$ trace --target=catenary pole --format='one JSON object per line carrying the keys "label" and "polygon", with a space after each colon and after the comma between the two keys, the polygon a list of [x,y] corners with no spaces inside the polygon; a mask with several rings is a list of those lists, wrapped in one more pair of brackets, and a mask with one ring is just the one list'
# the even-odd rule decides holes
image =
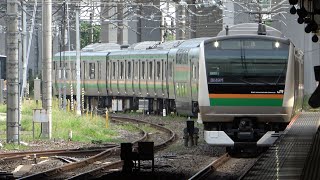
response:
{"label": "catenary pole", "polygon": [[19,139],[19,86],[18,57],[18,33],[19,35],[18,28],[18,0],[7,0],[7,60],[6,64],[7,70],[7,115],[6,119],[7,119],[6,123],[7,127],[7,143],[18,143]]}
{"label": "catenary pole", "polygon": [[79,16],[79,12],[80,10],[78,6],[77,5],[76,14],[76,71],[77,85],[76,89],[77,95],[76,94],[77,104],[77,115],[81,115],[81,111],[80,107],[81,103],[80,85],[80,33]]}
{"label": "catenary pole", "polygon": [[52,135],[52,1],[50,0],[43,0],[42,2],[43,6],[42,13],[42,36],[43,40],[42,44],[43,62],[43,84],[45,93],[45,97],[43,99],[43,107],[47,112],[48,122],[45,126],[44,128],[47,128],[48,134],[48,138],[51,139]]}

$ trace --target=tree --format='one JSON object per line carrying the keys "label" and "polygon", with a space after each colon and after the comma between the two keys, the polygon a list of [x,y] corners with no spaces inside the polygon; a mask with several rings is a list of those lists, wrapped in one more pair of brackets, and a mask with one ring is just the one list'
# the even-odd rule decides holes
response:
{"label": "tree", "polygon": [[[82,48],[88,45],[90,37],[89,38],[90,32],[90,23],[86,22],[81,22],[80,26],[80,30],[81,48]],[[93,24],[93,43],[95,43],[99,42],[100,38],[100,36],[101,26],[99,25]]]}

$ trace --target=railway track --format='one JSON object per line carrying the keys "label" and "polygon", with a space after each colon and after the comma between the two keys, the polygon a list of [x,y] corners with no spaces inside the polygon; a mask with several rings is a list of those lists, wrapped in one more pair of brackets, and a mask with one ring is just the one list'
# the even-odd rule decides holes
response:
{"label": "railway track", "polygon": [[228,161],[231,157],[227,153],[221,156],[217,159],[215,160],[207,166],[198,172],[193,176],[190,178],[188,179],[191,180],[197,180],[204,179],[211,175],[211,174],[215,172],[218,167]]}
{"label": "railway track", "polygon": [[44,157],[59,155],[68,156],[73,156],[85,154],[88,155],[93,155],[101,152],[107,149],[112,148],[118,146],[115,144],[111,144],[101,147],[79,148],[77,149],[63,149],[53,150],[33,151],[19,152],[5,153],[1,153],[0,156],[0,160],[3,161],[17,160],[32,156],[37,158]]}
{"label": "railway track", "polygon": [[[120,155],[120,146],[115,146],[117,147],[110,148],[98,154],[80,161],[71,163],[58,167],[53,168],[46,171],[19,178],[22,179],[37,179],[43,178],[47,179],[50,178],[61,177],[61,174],[74,171],[77,169],[80,169],[84,167],[99,161],[102,161],[107,158],[113,155]],[[112,116],[111,119],[122,122],[128,122],[136,124],[147,124],[151,127],[159,130],[167,134],[169,138],[165,141],[155,146],[155,150],[157,151],[168,146],[171,142],[175,140],[175,133],[169,129],[166,128],[159,125],[140,120],[136,119],[119,117],[120,116]],[[87,171],[78,175],[74,175],[68,178],[75,178],[88,176],[89,177],[95,176],[95,177],[103,175],[103,173],[109,170],[118,167],[119,169],[122,165],[122,161],[116,161],[105,165],[103,165],[96,169]],[[133,142],[134,147],[139,141],[146,141],[148,137],[148,133],[137,127],[137,128],[141,130],[142,134],[143,134],[141,138]]]}
{"label": "railway track", "polygon": [[189,180],[195,180],[214,179],[218,180],[223,179],[242,179],[244,176],[253,166],[261,156],[260,156],[256,158],[234,158],[232,157],[227,153],[221,156],[217,159],[191,177]]}

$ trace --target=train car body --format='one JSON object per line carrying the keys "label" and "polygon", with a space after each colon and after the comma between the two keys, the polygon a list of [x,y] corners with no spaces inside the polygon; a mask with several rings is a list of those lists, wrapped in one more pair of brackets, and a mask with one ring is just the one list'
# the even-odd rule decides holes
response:
{"label": "train car body", "polygon": [[[145,42],[140,45],[136,44],[133,48],[91,52],[81,52],[81,87],[84,93],[85,103],[85,109],[106,108],[113,111],[142,110],[152,113],[173,112],[188,116],[196,116],[199,112],[199,117],[204,125],[204,138],[207,144],[231,147],[252,144],[260,146],[269,146],[275,141],[274,134],[283,131],[294,115],[301,110],[303,98],[303,54],[288,39],[284,38],[280,32],[272,28],[253,23],[237,25],[221,32],[219,36],[211,38],[200,38],[181,41],[176,41],[159,44]],[[54,95],[62,94],[64,90],[69,98],[75,98],[75,94],[71,96],[71,83],[74,90],[76,86],[75,52],[65,52],[56,54],[53,67]],[[63,69],[66,69],[66,80],[62,78]]]}
{"label": "train car body", "polygon": [[[280,131],[283,131],[294,115],[302,109],[303,93],[303,55],[289,40],[280,36],[259,35],[257,24],[255,24],[255,34],[246,33],[231,35],[219,36],[206,41],[201,45],[199,91],[199,105],[201,118],[204,125],[204,138],[207,144],[234,147],[251,144],[261,146],[266,146],[270,145],[275,141],[274,134]],[[252,24],[240,25],[240,27],[252,27]],[[275,28],[271,30],[276,32]]]}

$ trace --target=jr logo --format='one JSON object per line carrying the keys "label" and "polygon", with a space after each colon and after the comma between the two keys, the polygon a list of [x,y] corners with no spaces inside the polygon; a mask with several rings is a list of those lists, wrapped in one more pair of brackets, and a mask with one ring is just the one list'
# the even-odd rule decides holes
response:
{"label": "jr logo", "polygon": [[277,94],[283,94],[284,92],[284,90],[279,90],[278,89]]}

